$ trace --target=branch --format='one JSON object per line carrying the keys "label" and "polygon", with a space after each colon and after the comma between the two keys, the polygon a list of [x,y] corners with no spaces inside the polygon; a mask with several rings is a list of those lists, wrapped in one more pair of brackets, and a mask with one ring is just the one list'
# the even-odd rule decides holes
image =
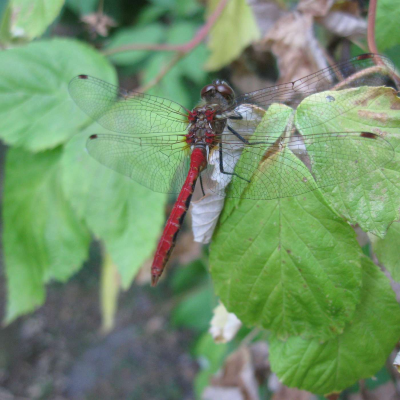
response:
{"label": "branch", "polygon": [[367,33],[368,47],[370,52],[373,53],[378,54],[378,51],[376,46],[375,37],[375,26],[376,12],[377,0],[370,0],[368,14],[368,24]]}
{"label": "branch", "polygon": [[188,42],[184,44],[177,45],[165,44],[131,44],[117,47],[112,49],[104,50],[102,55],[108,56],[122,52],[131,51],[143,50],[156,51],[162,51],[181,52],[185,54],[189,53],[191,51],[203,41],[221,14],[227,4],[230,0],[221,0],[220,2],[203,27],[200,28],[193,39]]}
{"label": "branch", "polygon": [[108,56],[122,52],[129,51],[145,50],[154,51],[169,51],[176,52],[175,56],[172,59],[158,74],[151,82],[150,82],[137,90],[141,92],[145,92],[160,82],[163,77],[168,73],[170,69],[199,45],[206,37],[218,19],[230,0],[221,0],[220,2],[205,24],[199,29],[194,38],[185,44],[178,45],[162,44],[134,44],[126,45],[102,51],[103,55]]}
{"label": "branch", "polygon": [[[378,54],[378,50],[376,45],[375,36],[375,26],[376,14],[377,0],[370,0],[368,12],[368,23],[367,36],[369,51],[373,53]],[[400,77],[392,70],[391,77],[398,88],[400,88]],[[385,64],[378,56],[377,60],[376,58],[378,66],[379,65],[385,66]]]}

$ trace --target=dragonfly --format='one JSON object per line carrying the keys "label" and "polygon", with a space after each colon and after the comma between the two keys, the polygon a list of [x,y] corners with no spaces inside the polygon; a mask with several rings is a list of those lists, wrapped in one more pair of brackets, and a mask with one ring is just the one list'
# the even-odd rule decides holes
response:
{"label": "dragonfly", "polygon": [[[360,178],[390,162],[394,156],[394,148],[376,129],[365,132],[338,132],[329,130],[329,121],[346,113],[369,99],[367,90],[364,95],[358,89],[363,86],[383,86],[388,83],[394,68],[390,60],[383,56],[374,54],[364,54],[331,66],[292,82],[272,86],[237,96],[226,81],[216,80],[201,89],[199,105],[190,110],[173,101],[149,94],[124,90],[94,77],[82,74],[72,79],[69,85],[70,96],[82,110],[111,133],[91,134],[86,143],[87,152],[100,163],[132,179],[156,192],[179,194],[167,222],[155,253],[151,271],[151,286],[156,285],[171,255],[198,180],[203,193],[210,192],[219,196],[259,200],[267,200],[299,195],[313,190]],[[288,123],[288,107],[294,111],[306,97],[312,98],[312,106],[303,110],[310,116],[302,122],[301,132]],[[348,89],[346,99],[338,103],[332,94]],[[312,173],[313,180],[305,178],[304,166]],[[280,177],[279,182],[271,179],[272,174]],[[318,123],[312,118],[318,114]]]}

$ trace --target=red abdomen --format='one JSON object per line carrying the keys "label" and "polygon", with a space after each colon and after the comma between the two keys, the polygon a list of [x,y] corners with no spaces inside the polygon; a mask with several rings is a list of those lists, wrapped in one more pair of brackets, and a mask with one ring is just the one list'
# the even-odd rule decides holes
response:
{"label": "red abdomen", "polygon": [[206,152],[204,148],[199,147],[194,149],[191,156],[190,168],[187,177],[176,202],[169,217],[158,245],[151,269],[152,279],[151,277],[152,286],[155,286],[164,269],[166,264],[175,245],[176,239],[189,206],[196,182],[201,172],[207,165]]}

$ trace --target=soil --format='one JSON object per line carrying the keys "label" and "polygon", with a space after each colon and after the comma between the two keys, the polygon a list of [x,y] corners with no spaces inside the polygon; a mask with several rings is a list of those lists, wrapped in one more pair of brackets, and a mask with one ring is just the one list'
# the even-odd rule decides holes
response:
{"label": "soil", "polygon": [[[32,314],[21,318],[10,325],[0,330],[0,400],[45,399],[61,400],[66,399],[104,400],[131,399],[139,400],[194,399],[192,386],[198,367],[189,352],[194,336],[189,330],[172,329],[168,324],[170,308],[165,306],[165,298],[169,295],[167,285],[160,285],[157,290],[135,285],[121,296],[114,330],[104,337],[99,330],[101,323],[98,294],[99,259],[89,263],[67,284],[52,284],[48,286],[48,293],[45,305]],[[4,311],[4,273],[0,278],[1,307]]]}

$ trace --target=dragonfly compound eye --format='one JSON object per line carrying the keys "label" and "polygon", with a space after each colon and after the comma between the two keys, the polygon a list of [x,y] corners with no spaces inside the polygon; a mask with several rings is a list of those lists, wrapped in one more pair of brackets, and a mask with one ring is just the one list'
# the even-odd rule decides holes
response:
{"label": "dragonfly compound eye", "polygon": [[209,92],[211,92],[215,91],[215,86],[213,85],[206,85],[206,87],[205,85],[201,91],[201,97],[203,98],[207,93],[210,94]]}
{"label": "dragonfly compound eye", "polygon": [[216,86],[216,90],[225,98],[229,100],[230,100],[234,97],[234,93],[232,88],[224,82]]}

